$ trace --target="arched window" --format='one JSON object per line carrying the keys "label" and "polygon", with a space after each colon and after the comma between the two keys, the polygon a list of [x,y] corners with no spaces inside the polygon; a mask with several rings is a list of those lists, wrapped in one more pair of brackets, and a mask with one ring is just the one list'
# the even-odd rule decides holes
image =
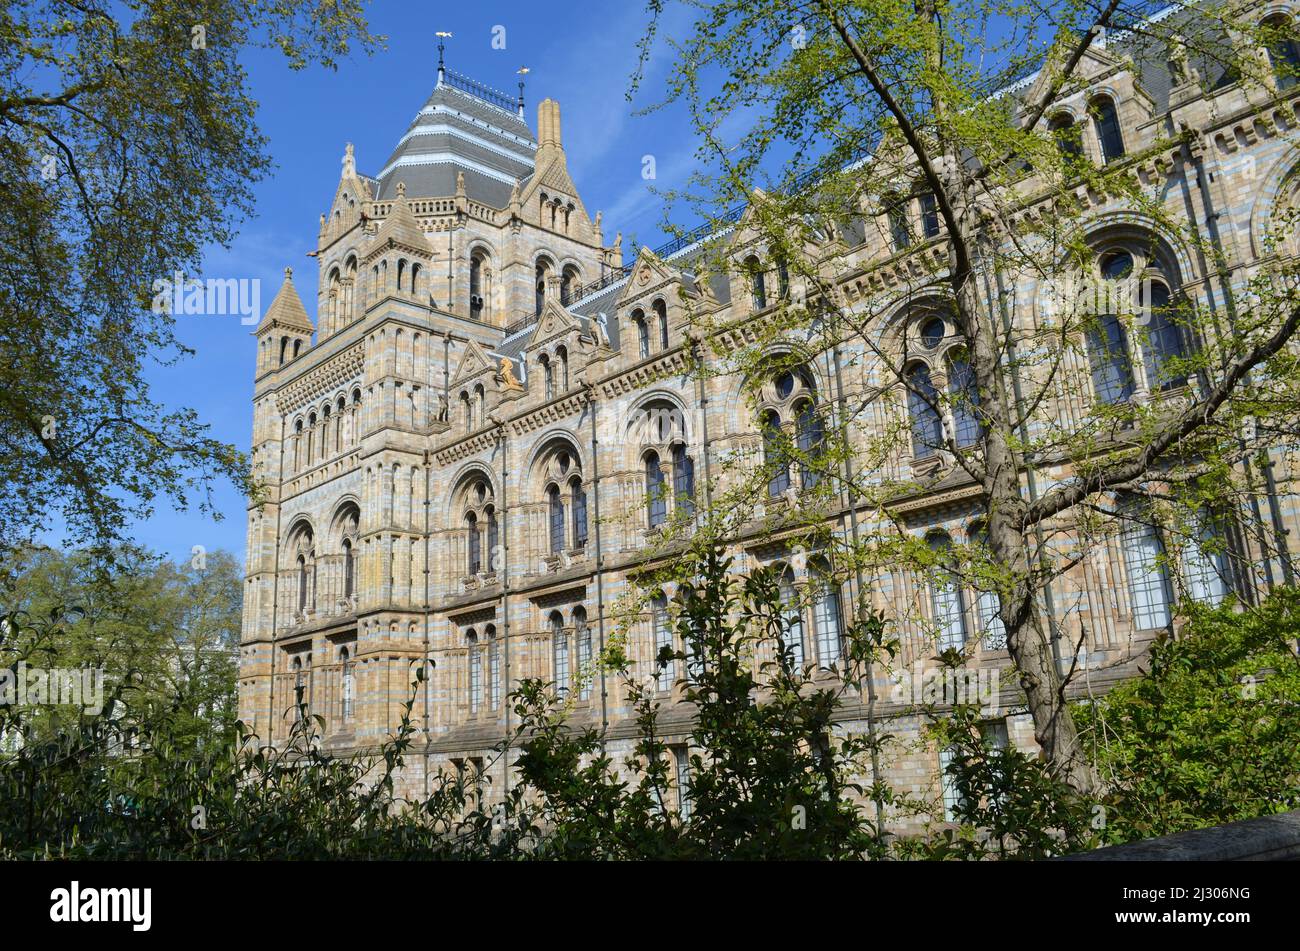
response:
{"label": "arched window", "polygon": [[768,495],[772,498],[779,497],[790,488],[790,477],[789,460],[782,444],[783,438],[779,417],[776,412],[770,411],[761,418],[761,426],[764,449],[764,463],[768,473]]}
{"label": "arched window", "polygon": [[928,544],[936,554],[938,563],[931,571],[930,585],[933,619],[939,635],[939,650],[952,648],[959,650],[964,647],[968,638],[964,600],[961,590],[946,563],[951,555],[951,540],[947,534],[938,531],[927,538]]}
{"label": "arched window", "polygon": [[1274,16],[1264,21],[1262,25],[1266,41],[1268,54],[1278,90],[1286,90],[1295,86],[1300,75],[1300,46],[1293,37],[1294,28],[1290,19],[1284,16]]}
{"label": "arched window", "polygon": [[886,210],[894,251],[900,252],[909,248],[912,243],[912,237],[908,211],[908,201],[904,198],[893,196],[887,199]]}
{"label": "arched window", "polygon": [[469,513],[465,520],[467,536],[467,573],[472,576],[477,574],[482,570],[481,539],[477,517],[474,513]]}
{"label": "arched window", "polygon": [[592,669],[592,634],[585,609],[581,606],[576,606],[573,612],[573,623],[577,645],[577,674],[580,679],[579,700],[589,700],[591,696],[594,673]]}
{"label": "arched window", "polygon": [[1122,157],[1125,153],[1122,135],[1118,116],[1114,102],[1108,97],[1101,96],[1093,100],[1090,107],[1097,133],[1104,161],[1110,163]]}
{"label": "arched window", "polygon": [[924,459],[934,455],[943,444],[942,422],[938,407],[938,394],[933,385],[928,366],[917,362],[906,373],[908,390],[907,399],[911,423],[913,456],[918,459]]}
{"label": "arched window", "polygon": [[673,446],[672,457],[674,492],[678,508],[689,517],[694,515],[694,463],[688,454],[685,446],[679,443]]}
{"label": "arched window", "polygon": [[487,524],[487,571],[492,574],[499,570],[499,525],[494,508],[490,505],[485,508],[485,517]]}
{"label": "arched window", "polygon": [[545,303],[547,291],[546,287],[551,267],[549,260],[544,258],[536,264],[536,276],[535,315],[540,316]]}
{"label": "arched window", "polygon": [[566,305],[572,302],[579,283],[579,274],[576,268],[571,265],[565,267],[562,273],[561,286],[561,304]]}
{"label": "arched window", "polygon": [[767,305],[767,293],[765,283],[765,274],[757,257],[752,256],[745,260],[745,268],[749,281],[752,303],[755,310],[763,310]]}
{"label": "arched window", "polygon": [[486,648],[488,652],[488,679],[489,701],[490,707],[494,709],[499,708],[501,701],[501,679],[500,646],[498,642],[496,629],[494,625],[488,624],[485,630]]}
{"label": "arched window", "polygon": [[351,540],[345,539],[342,544],[343,554],[344,597],[349,598],[353,597],[355,582],[355,565],[353,548]]}
{"label": "arched window", "polygon": [[566,348],[558,347],[556,353],[556,357],[559,364],[559,372],[558,381],[561,392],[566,392],[570,389],[569,370],[569,362]]}
{"label": "arched window", "polygon": [[667,350],[669,347],[669,331],[668,316],[666,312],[666,306],[663,300],[656,299],[652,304],[652,309],[656,316],[659,335],[659,345],[661,350]]}
{"label": "arched window", "polygon": [[982,427],[978,414],[979,399],[974,372],[964,351],[956,351],[950,359],[948,387],[952,406],[955,441],[959,447],[972,446],[981,439]]}
{"label": "arched window", "polygon": [[1049,122],[1049,130],[1061,155],[1069,162],[1076,161],[1082,158],[1083,151],[1080,127],[1068,113],[1059,113]]}
{"label": "arched window", "polygon": [[[977,621],[982,633],[983,649],[988,650],[1002,650],[1006,648],[1006,631],[1000,615],[1000,603],[998,593],[990,590],[977,590],[976,595],[976,609]],[[987,551],[987,532],[983,523],[977,523],[971,527],[969,534],[972,544]]]}
{"label": "arched window", "polygon": [[1141,290],[1143,309],[1141,319],[1145,319],[1145,332],[1140,338],[1149,388],[1158,391],[1171,389],[1186,384],[1187,377],[1178,364],[1185,356],[1182,330],[1176,320],[1176,309],[1171,303],[1169,288],[1162,281],[1148,279]]}
{"label": "arched window", "polygon": [[795,583],[795,577],[792,568],[785,566],[780,576],[779,589],[783,620],[781,642],[783,650],[788,651],[792,662],[792,669],[797,670],[803,667],[805,658],[804,643],[804,628],[801,608]]}
{"label": "arched window", "polygon": [[460,395],[461,411],[463,423],[467,431],[474,429],[473,409],[468,392],[463,391]]}
{"label": "arched window", "polygon": [[789,271],[787,261],[782,257],[778,257],[776,261],[776,270],[778,282],[778,297],[785,300],[789,297],[790,289]]}
{"label": "arched window", "polygon": [[550,400],[554,398],[554,380],[552,367],[549,359],[546,355],[542,355],[539,360],[543,373],[545,399]]}
{"label": "arched window", "polygon": [[667,517],[667,502],[664,490],[664,476],[661,467],[659,454],[652,451],[645,455],[645,478],[649,525],[652,529],[663,524]]}
{"label": "arched window", "polygon": [[819,558],[811,563],[814,585],[813,618],[819,666],[828,668],[842,660],[843,649],[839,586],[833,577],[828,562]]}
{"label": "arched window", "polygon": [[587,541],[587,502],[585,490],[579,477],[575,477],[570,483],[570,491],[572,510],[574,548],[585,548]]}
{"label": "arched window", "polygon": [[299,555],[297,559],[298,591],[298,612],[305,612],[307,606],[309,584],[307,562],[305,555]]}
{"label": "arched window", "polygon": [[551,632],[554,663],[554,677],[557,694],[562,695],[566,694],[570,687],[571,679],[568,638],[563,626],[562,616],[557,610],[550,614],[550,628]]}
{"label": "arched window", "polygon": [[396,271],[396,286],[398,291],[403,290],[403,282],[407,264],[406,259],[399,259]]}
{"label": "arched window", "polygon": [[292,354],[294,358],[299,357],[303,343],[303,339],[299,338],[294,341],[293,350]]}
{"label": "arched window", "polygon": [[1085,336],[1095,394],[1097,399],[1104,403],[1113,404],[1126,400],[1133,395],[1134,387],[1131,364],[1123,327],[1119,318],[1111,313],[1097,316],[1093,325],[1086,330]]}
{"label": "arched window", "polygon": [[306,702],[306,677],[301,657],[294,657],[292,664],[292,669],[294,677],[294,688],[295,696],[294,711],[295,721],[300,723],[303,719],[304,709]]}
{"label": "arched window", "polygon": [[796,443],[799,454],[800,484],[804,490],[810,490],[818,483],[821,475],[815,467],[820,457],[824,439],[824,423],[812,400],[804,400],[796,407],[797,419],[797,439]]}
{"label": "arched window", "polygon": [[550,545],[552,555],[563,553],[565,542],[564,507],[560,489],[555,485],[551,485],[547,491],[549,511]]}
{"label": "arched window", "polygon": [[288,336],[283,336],[280,341],[279,364],[283,365],[286,359],[286,356],[288,352],[289,340]]}
{"label": "arched window", "polygon": [[341,719],[346,722],[352,718],[355,693],[355,684],[354,667],[348,647],[343,647],[340,651],[341,673]]}
{"label": "arched window", "polygon": [[469,666],[469,709],[471,714],[476,713],[481,705],[482,697],[482,658],[475,631],[471,628],[467,633],[466,638]]}
{"label": "arched window", "polygon": [[470,314],[473,319],[478,320],[482,319],[484,308],[483,283],[483,269],[484,259],[481,253],[476,252],[471,255],[470,261],[469,282]]}
{"label": "arched window", "polygon": [[665,665],[659,667],[659,658],[664,649],[672,650],[673,640],[666,597],[661,594],[655,596],[651,601],[654,653],[653,659],[657,673],[656,678],[656,689],[660,691],[670,690],[675,680],[675,660],[668,660]]}
{"label": "arched window", "polygon": [[1228,592],[1227,577],[1227,560],[1221,546],[1220,539],[1216,536],[1214,520],[1207,511],[1201,510],[1195,519],[1194,534],[1185,541],[1181,554],[1183,576],[1185,580],[1187,597],[1195,601],[1211,605],[1218,605]]}
{"label": "arched window", "polygon": [[1170,595],[1169,584],[1163,560],[1163,548],[1154,528],[1142,520],[1142,513],[1130,507],[1125,515],[1131,520],[1123,533],[1122,540],[1131,601],[1131,614],[1135,629],[1150,630],[1167,627],[1170,622]]}
{"label": "arched window", "polygon": [[644,313],[639,309],[632,312],[631,318],[637,333],[640,359],[647,359],[650,354],[650,342],[649,333]]}
{"label": "arched window", "polygon": [[940,223],[935,194],[929,191],[921,193],[919,200],[923,233],[926,239],[936,237],[940,234]]}

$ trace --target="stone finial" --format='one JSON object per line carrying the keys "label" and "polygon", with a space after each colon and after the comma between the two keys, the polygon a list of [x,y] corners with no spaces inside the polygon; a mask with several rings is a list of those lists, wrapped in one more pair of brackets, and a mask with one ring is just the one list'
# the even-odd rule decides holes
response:
{"label": "stone finial", "polygon": [[292,267],[287,265],[284,269],[284,275],[286,281],[292,281]]}
{"label": "stone finial", "polygon": [[353,143],[348,142],[345,148],[345,154],[343,158],[343,169],[345,175],[354,175],[356,171]]}
{"label": "stone finial", "polygon": [[404,200],[406,192],[406,187],[404,181],[399,181],[396,187],[396,197]]}
{"label": "stone finial", "polygon": [[466,195],[465,177],[462,169],[457,171],[456,186],[456,192],[457,196],[462,196]]}

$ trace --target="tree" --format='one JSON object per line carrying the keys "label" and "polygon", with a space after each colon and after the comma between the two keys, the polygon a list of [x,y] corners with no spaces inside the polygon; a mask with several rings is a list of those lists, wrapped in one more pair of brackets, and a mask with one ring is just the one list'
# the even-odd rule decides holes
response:
{"label": "tree", "polygon": [[366,31],[359,0],[221,0],[195,5],[174,0],[91,1],[12,0],[0,17],[0,228],[6,236],[0,258],[0,553],[50,527],[64,527],[73,542],[110,550],[130,520],[147,515],[160,495],[184,507],[196,492],[203,508],[214,479],[230,478],[246,486],[247,461],[231,447],[212,439],[191,409],[165,409],[152,398],[145,376],[149,361],[172,362],[189,354],[173,335],[173,314],[157,305],[160,281],[195,277],[205,246],[229,245],[239,221],[253,210],[252,189],[271,169],[238,56],[252,46],[278,46],[295,70],[315,62],[331,68],[354,46],[369,51],[379,40]]}
{"label": "tree", "polygon": [[1109,842],[1125,842],[1300,808],[1300,721],[1295,712],[1300,700],[1300,618],[1300,591],[1282,588],[1258,607],[1242,612],[1235,605],[1196,609],[1182,636],[1163,638],[1153,646],[1143,675],[1080,709],[1080,721],[1107,789],[1105,835]]}
{"label": "tree", "polygon": [[[1134,60],[1170,61],[1175,83],[1197,92],[1229,89],[1231,107],[1261,116],[1294,92],[1294,57],[1264,55],[1296,32],[1290,20],[1261,23],[1253,5],[1202,3],[1173,17],[1148,18],[1155,5],[1083,0],[1042,9],[996,0],[894,4],[867,0],[709,0],[700,4],[692,32],[671,42],[678,64],[665,99],[690,109],[705,169],[675,198],[693,203],[724,234],[694,269],[731,276],[749,288],[755,261],[792,291],[759,294],[725,325],[707,298],[690,299],[697,338],[712,349],[707,371],[740,374],[752,398],[775,377],[815,365],[832,386],[815,443],[773,427],[761,466],[745,455],[723,463],[705,533],[732,538],[764,502],[770,530],[819,537],[865,585],[899,568],[973,587],[995,599],[985,623],[1001,627],[1041,746],[1059,776],[1088,794],[1097,784],[1067,700],[1078,644],[1064,643],[1049,587],[1114,538],[1158,531],[1150,572],[1189,557],[1201,568],[1231,548],[1238,557],[1227,584],[1254,590],[1253,562],[1289,564],[1278,524],[1260,515],[1261,500],[1288,490],[1273,484],[1271,447],[1295,433],[1300,390],[1293,345],[1300,303],[1282,254],[1230,262],[1218,233],[1166,186],[1168,162],[1205,188],[1198,135],[1169,121],[1126,149],[1114,103],[1088,91],[1099,74],[1122,75]],[[897,503],[938,488],[976,488],[977,528],[964,543],[926,543],[894,511]],[[1120,255],[1093,240],[1104,216],[1142,222]],[[1267,249],[1291,248],[1296,212],[1283,208],[1258,239]],[[1089,151],[1058,105],[1074,95],[1089,102]],[[1173,247],[1200,261],[1199,287],[1170,277]],[[792,465],[816,473],[792,505],[778,504]],[[655,44],[663,2],[652,0],[643,58]],[[941,349],[948,357],[937,370],[918,359]],[[847,509],[853,531],[826,530]]]}
{"label": "tree", "polygon": [[[137,549],[119,549],[115,554],[120,574],[105,581],[99,559],[83,552],[66,553],[32,548],[20,552],[14,560],[15,583],[9,608],[10,617],[43,619],[50,633],[31,652],[62,668],[94,668],[103,670],[105,696],[119,695],[128,712],[108,709],[105,715],[135,721],[158,715],[172,720],[171,737],[176,743],[221,745],[233,737],[236,712],[235,685],[243,589],[241,566],[228,552],[209,552],[201,564],[171,562]],[[23,722],[27,734],[48,733],[80,716],[78,711],[54,707],[35,712]]]}

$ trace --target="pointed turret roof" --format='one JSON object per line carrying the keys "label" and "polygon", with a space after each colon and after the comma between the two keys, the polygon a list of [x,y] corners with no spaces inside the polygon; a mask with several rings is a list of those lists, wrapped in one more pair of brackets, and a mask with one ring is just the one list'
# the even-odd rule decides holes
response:
{"label": "pointed turret roof", "polygon": [[292,268],[286,267],[284,271],[285,276],[281,287],[265,313],[255,332],[259,334],[275,326],[296,330],[311,334],[314,328],[292,281]]}
{"label": "pointed turret roof", "polygon": [[432,250],[407,201],[404,182],[397,182],[396,194],[391,211],[381,224],[371,247],[376,248],[387,245],[390,239],[395,243],[411,249],[428,253]]}

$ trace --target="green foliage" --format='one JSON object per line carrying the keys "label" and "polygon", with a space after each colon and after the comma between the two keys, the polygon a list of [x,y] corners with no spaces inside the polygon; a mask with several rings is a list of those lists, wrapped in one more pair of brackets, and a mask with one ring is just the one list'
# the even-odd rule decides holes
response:
{"label": "green foliage", "polygon": [[214,480],[227,477],[243,485],[248,467],[242,454],[212,438],[191,409],[165,410],[150,397],[148,361],[174,362],[189,353],[175,338],[173,316],[151,309],[154,281],[197,276],[205,247],[231,244],[238,222],[253,211],[253,187],[271,168],[239,55],[251,46],[279,46],[295,69],[313,61],[331,68],[354,47],[368,51],[378,40],[366,31],[359,0],[86,0],[12,0],[0,10],[0,265],[0,534],[0,551],[58,523],[77,541],[106,548],[120,541],[131,519],[147,516],[159,496],[186,507],[195,495],[203,508]]}
{"label": "green foliage", "polygon": [[1188,627],[1178,636],[1163,636],[1152,645],[1144,676],[1119,686],[1097,702],[1080,706],[1077,714],[1108,790],[1106,836],[1109,842],[1123,842],[1300,808],[1300,659],[1295,652],[1300,630],[1300,590],[1280,589],[1257,608],[1243,610],[1230,602],[1215,609],[1193,607]]}

